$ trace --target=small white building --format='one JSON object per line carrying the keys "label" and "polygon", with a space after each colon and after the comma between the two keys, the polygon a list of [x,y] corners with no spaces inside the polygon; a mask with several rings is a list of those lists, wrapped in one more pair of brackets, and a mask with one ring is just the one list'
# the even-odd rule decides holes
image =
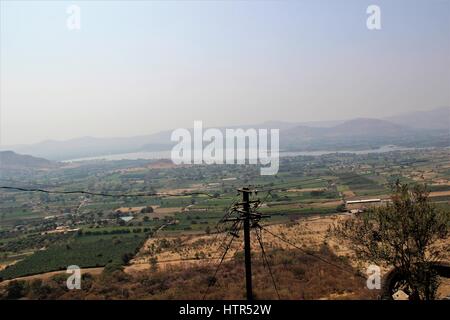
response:
{"label": "small white building", "polygon": [[120,219],[126,222],[132,221],[131,220],[135,217],[131,216],[122,216],[124,217],[120,217]]}
{"label": "small white building", "polygon": [[381,202],[381,199],[377,198],[373,198],[375,199],[368,199],[354,200],[350,200],[346,201],[346,203],[347,205],[352,204],[357,204],[374,203]]}

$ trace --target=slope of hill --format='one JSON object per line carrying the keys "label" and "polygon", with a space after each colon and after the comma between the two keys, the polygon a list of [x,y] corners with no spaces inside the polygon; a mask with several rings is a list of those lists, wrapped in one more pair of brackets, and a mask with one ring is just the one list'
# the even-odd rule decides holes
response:
{"label": "slope of hill", "polygon": [[395,124],[384,120],[365,118],[356,119],[350,120],[336,126],[332,127],[327,130],[323,130],[326,136],[345,136],[350,137],[373,136],[383,137],[388,136],[399,136],[412,133],[414,130],[408,127]]}
{"label": "slope of hill", "polygon": [[390,117],[384,119],[391,122],[402,125],[406,125],[414,128],[425,129],[450,130],[450,107],[442,107],[427,111],[421,111],[411,112]]}
{"label": "slope of hill", "polygon": [[146,135],[144,136],[125,137],[113,138],[107,138],[85,137],[62,141],[49,140],[36,144],[26,145],[8,146],[9,149],[22,154],[30,154],[37,157],[41,157],[57,161],[102,155],[113,154],[142,151],[141,150],[145,144],[153,151],[169,150],[171,146],[168,144],[162,146],[156,143],[152,143],[152,141],[158,141],[159,135]]}
{"label": "slope of hill", "polygon": [[328,138],[330,139],[343,138],[380,137],[389,137],[400,136],[414,132],[414,130],[409,128],[394,124],[384,120],[362,118],[360,119],[353,119],[331,127],[317,127],[299,126],[283,131],[282,134],[283,140],[296,140],[300,141],[305,140],[315,140]]}
{"label": "slope of hill", "polygon": [[283,140],[291,137],[294,139],[303,140],[316,139],[328,137],[332,138],[335,137],[342,137],[360,135],[377,135],[380,133],[384,134],[384,129],[393,134],[400,133],[400,128],[397,126],[382,120],[370,119],[355,119],[330,127],[312,127],[301,125],[283,131]]}
{"label": "slope of hill", "polygon": [[34,157],[29,155],[18,154],[12,151],[0,151],[0,170],[5,169],[41,169],[54,167],[56,164],[46,159]]}
{"label": "slope of hill", "polygon": [[380,147],[384,145],[394,145],[410,147],[439,147],[448,146],[450,141],[448,132],[444,130],[436,130],[418,129],[400,125],[385,120],[362,118],[350,120],[332,127],[323,128],[314,128],[302,126],[292,128],[281,132],[280,137],[280,144],[283,150],[330,150],[371,149]]}

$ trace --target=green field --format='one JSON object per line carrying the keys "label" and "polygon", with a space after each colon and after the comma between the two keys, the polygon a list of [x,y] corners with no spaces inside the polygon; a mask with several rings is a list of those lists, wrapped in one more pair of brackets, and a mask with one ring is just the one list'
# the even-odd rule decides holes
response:
{"label": "green field", "polygon": [[104,266],[110,263],[123,264],[123,254],[130,254],[134,255],[143,243],[146,237],[146,233],[132,233],[121,235],[89,236],[75,236],[64,242],[53,245],[45,250],[37,251],[32,255],[0,272],[0,278],[7,279],[47,272],[51,271],[64,270],[71,265],[76,265],[80,267],[99,267]]}
{"label": "green field", "polygon": [[[145,237],[164,225],[158,233],[164,236],[174,236],[215,232],[215,227],[232,203],[238,199],[237,189],[249,185],[260,191],[251,198],[264,200],[265,204],[257,211],[271,216],[263,221],[268,224],[282,223],[315,215],[330,215],[342,210],[342,201],[353,198],[376,197],[389,194],[390,185],[397,180],[413,184],[419,181],[427,184],[429,191],[450,191],[450,154],[448,148],[429,150],[417,150],[360,155],[352,154],[331,154],[319,156],[300,156],[281,158],[279,174],[262,177],[258,166],[246,165],[208,165],[155,169],[148,168],[149,160],[106,161],[82,163],[78,166],[64,166],[48,171],[2,172],[6,185],[28,185],[61,191],[84,190],[114,194],[123,193],[181,192],[184,188],[209,194],[197,194],[174,196],[131,196],[105,197],[74,194],[49,194],[28,192],[0,191],[0,262],[6,264],[23,259],[0,272],[3,279],[63,269],[70,265],[85,267],[103,266],[109,263],[122,263],[124,254],[131,256],[140,246]],[[130,214],[117,212],[117,208],[142,207],[153,206],[154,212],[134,212],[132,221],[124,221],[124,216]],[[432,199],[444,210],[450,210],[450,196],[444,195]],[[47,233],[59,227],[82,229],[78,234]],[[273,189],[269,194],[263,190]]]}

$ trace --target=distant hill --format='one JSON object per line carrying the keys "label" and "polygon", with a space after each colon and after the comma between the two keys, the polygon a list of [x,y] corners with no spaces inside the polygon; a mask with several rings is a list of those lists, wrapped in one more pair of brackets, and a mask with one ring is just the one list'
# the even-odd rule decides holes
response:
{"label": "distant hill", "polygon": [[300,150],[326,150],[351,149],[356,148],[361,149],[377,147],[384,145],[395,144],[403,145],[410,138],[415,139],[422,134],[420,131],[383,120],[366,118],[349,120],[331,127],[317,127],[299,126],[285,130],[280,132],[280,144],[283,150],[293,149]]}
{"label": "distant hill", "polygon": [[337,121],[319,121],[297,122],[274,121],[267,121],[261,124],[254,125],[248,127],[266,128],[270,129],[273,128],[277,128],[281,130],[285,130],[300,126],[310,127],[314,128],[319,127],[330,127],[335,126],[344,122],[346,121],[342,120],[339,120]]}
{"label": "distant hill", "polygon": [[[29,154],[37,157],[41,157],[57,161],[96,156],[100,155],[117,154],[122,153],[142,151],[144,145],[152,151],[170,150],[171,145],[167,144],[162,146],[156,143],[154,145],[151,141],[158,141],[158,136],[148,135],[143,136],[110,138],[105,138],[85,137],[62,141],[48,140],[40,143],[28,145],[24,145],[8,146],[9,149],[22,154]],[[171,140],[162,140],[169,142]]]}
{"label": "distant hill", "polygon": [[380,137],[398,136],[410,133],[414,131],[413,129],[398,125],[384,120],[364,118],[359,119],[353,119],[331,127],[318,127],[298,126],[284,131],[283,134],[286,138],[290,136],[296,139],[309,139],[326,138],[349,137],[369,137],[373,136]]}
{"label": "distant hill", "polygon": [[56,163],[53,162],[46,159],[34,157],[29,155],[18,154],[12,151],[0,151],[0,170],[9,169],[38,169],[51,168],[56,166]]}
{"label": "distant hill", "polygon": [[363,137],[372,136],[385,137],[400,136],[406,134],[412,133],[414,129],[387,121],[384,120],[365,118],[356,119],[350,120],[336,126],[326,129],[326,135],[331,136]]}
{"label": "distant hill", "polygon": [[[449,146],[449,135],[450,107],[444,107],[428,111],[412,112],[383,119],[359,118],[350,120],[301,122],[269,121],[258,124],[238,126],[230,126],[226,128],[280,128],[280,145],[283,150],[335,150],[375,148],[387,144],[394,144],[411,147]],[[166,130],[154,134],[129,137],[105,138],[85,137],[62,141],[51,140],[29,145],[21,145],[1,147],[2,150],[10,150],[22,154],[28,154],[53,160],[67,160],[79,158],[148,151],[169,151],[175,143],[170,141],[172,130]],[[219,128],[224,132],[224,128]]]}
{"label": "distant hill", "polygon": [[386,118],[384,119],[396,124],[403,125],[418,129],[423,129],[450,130],[450,107],[442,107],[427,111],[418,111],[406,113]]}

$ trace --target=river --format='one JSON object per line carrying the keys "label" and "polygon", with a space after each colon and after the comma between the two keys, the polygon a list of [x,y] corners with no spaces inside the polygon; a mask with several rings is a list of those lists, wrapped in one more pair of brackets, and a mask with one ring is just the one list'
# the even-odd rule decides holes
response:
{"label": "river", "polygon": [[[107,161],[128,160],[149,160],[170,159],[171,155],[171,150],[167,151],[147,152],[124,153],[120,154],[105,155],[90,157],[80,158],[62,161],[65,162],[73,162],[86,161],[103,160]],[[332,151],[328,150],[308,151],[295,151],[291,152],[285,151],[280,152],[280,157],[307,156],[319,156],[327,154],[338,153],[364,154],[375,153],[382,153],[394,151],[417,150],[417,148],[412,148],[402,147],[391,145],[387,145],[375,149],[357,150],[346,150]]]}

